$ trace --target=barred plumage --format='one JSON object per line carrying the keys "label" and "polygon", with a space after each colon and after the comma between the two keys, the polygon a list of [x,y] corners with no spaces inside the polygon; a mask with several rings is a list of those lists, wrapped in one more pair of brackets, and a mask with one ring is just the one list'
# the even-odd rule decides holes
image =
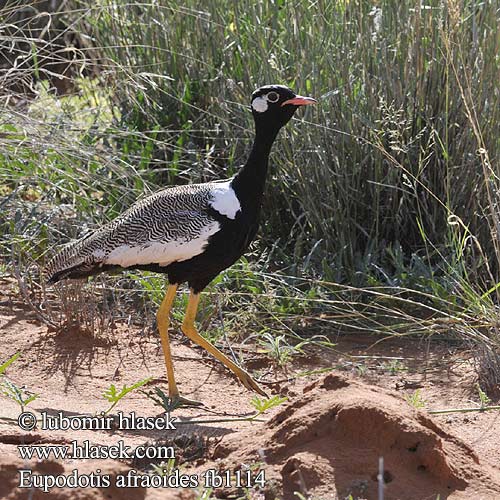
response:
{"label": "barred plumage", "polygon": [[46,271],[49,277],[49,282],[55,282],[68,277],[81,277],[87,274],[91,274],[103,266],[118,266],[126,268],[135,265],[157,264],[163,267],[173,262],[186,260],[202,252],[211,236],[221,229],[220,222],[214,218],[214,211],[224,217],[234,219],[240,207],[231,185],[231,180],[207,183],[172,187],[162,190],[139,201],[117,218],[92,233],[77,241],[69,243],[48,263]]}

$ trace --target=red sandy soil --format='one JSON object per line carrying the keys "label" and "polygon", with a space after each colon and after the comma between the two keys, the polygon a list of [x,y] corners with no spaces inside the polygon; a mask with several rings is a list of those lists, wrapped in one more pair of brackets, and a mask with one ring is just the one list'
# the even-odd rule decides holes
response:
{"label": "red sandy soil", "polygon": [[379,457],[384,457],[385,498],[404,499],[442,498],[493,498],[500,495],[500,472],[487,463],[481,463],[474,450],[458,437],[423,413],[412,408],[392,392],[335,374],[330,374],[304,387],[302,398],[291,401],[260,430],[257,443],[254,437],[255,431],[247,430],[222,442],[215,451],[215,457],[224,457],[221,468],[233,467],[240,463],[252,463],[265,456],[267,483],[274,482],[285,498],[294,498],[294,491],[308,492],[320,498],[346,498],[350,493],[355,498],[377,498],[377,462]]}
{"label": "red sandy soil", "polygon": [[[377,473],[379,456],[384,458],[385,499],[491,499],[500,498],[500,456],[498,449],[500,422],[497,412],[428,416],[427,409],[471,406],[477,399],[473,371],[463,351],[452,352],[443,344],[426,344],[406,338],[374,344],[374,338],[339,336],[337,353],[316,352],[295,361],[289,374],[331,366],[331,373],[299,377],[269,386],[274,394],[286,395],[290,400],[266,414],[266,422],[224,422],[177,425],[177,431],[51,431],[38,429],[26,433],[5,418],[18,418],[18,405],[0,395],[0,499],[110,499],[201,498],[202,489],[102,488],[52,489],[48,495],[36,490],[17,488],[19,468],[28,468],[39,474],[70,474],[75,467],[82,474],[101,469],[101,474],[124,474],[132,467],[143,473],[142,464],[111,460],[59,460],[23,462],[16,447],[20,444],[65,444],[87,440],[99,445],[116,445],[119,440],[132,447],[147,443],[176,443],[183,474],[201,474],[208,469],[265,472],[266,486],[253,488],[245,498],[296,499],[295,491],[310,499],[340,498],[377,499]],[[101,394],[112,382],[119,388],[149,376],[154,378],[148,387],[167,387],[159,338],[155,335],[145,335],[130,327],[120,326],[102,338],[78,330],[50,332],[22,304],[0,296],[0,363],[19,351],[23,354],[7,371],[8,378],[40,395],[29,407],[35,412],[95,415],[109,406]],[[178,409],[173,414],[184,420],[221,419],[231,415],[252,413],[251,396],[221,365],[186,343],[182,335],[174,333],[173,349],[176,372],[182,394],[206,403],[205,409]],[[162,410],[138,390],[122,401],[115,410],[145,416],[159,415]],[[245,491],[234,487],[214,489],[210,498],[244,498]],[[417,411],[403,398],[419,387],[426,407]],[[399,357],[395,371],[387,367]],[[279,372],[267,378],[285,378]]]}

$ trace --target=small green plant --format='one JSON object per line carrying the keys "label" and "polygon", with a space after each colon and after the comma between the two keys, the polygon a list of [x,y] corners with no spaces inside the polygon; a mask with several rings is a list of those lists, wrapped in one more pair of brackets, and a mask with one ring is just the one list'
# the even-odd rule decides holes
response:
{"label": "small green plant", "polygon": [[26,406],[38,398],[38,394],[29,392],[25,387],[19,387],[5,375],[6,369],[20,357],[21,353],[19,351],[0,366],[0,377],[2,378],[2,382],[0,388],[1,393],[16,403],[20,406],[20,411],[24,412]]}
{"label": "small green plant", "polygon": [[367,374],[368,367],[364,364],[360,364],[355,366],[357,374],[357,375],[361,377],[365,377]]}
{"label": "small green plant", "polygon": [[175,458],[171,458],[166,461],[167,462],[162,462],[159,464],[152,464],[152,469],[155,474],[162,476],[167,476],[173,473],[176,467],[175,464],[176,460]]}
{"label": "small green plant", "polygon": [[1,390],[2,394],[18,404],[20,407],[20,411],[24,412],[26,406],[38,398],[39,394],[31,393],[23,387],[18,387],[15,383],[4,377],[0,391]]}
{"label": "small green plant", "polygon": [[9,366],[13,363],[20,357],[21,353],[19,352],[18,352],[15,354],[0,366],[0,376],[4,375],[5,372]]}
{"label": "small green plant", "polygon": [[114,384],[104,391],[103,396],[108,402],[112,403],[110,407],[103,414],[108,414],[118,403],[122,399],[128,394],[133,391],[143,386],[151,380],[151,376],[147,378],[139,381],[127,388],[127,385],[123,385],[123,386],[119,392]]}
{"label": "small green plant", "polygon": [[491,400],[488,396],[481,388],[478,382],[476,385],[478,391],[478,395],[480,400],[480,404],[481,408],[485,408],[486,407],[490,404]]}
{"label": "small green plant", "polygon": [[406,369],[403,363],[399,360],[390,360],[392,361],[382,363],[381,367],[385,371],[390,372],[388,373],[392,376],[398,375],[397,374],[402,371],[405,371]]}
{"label": "small green plant", "polygon": [[270,398],[264,399],[259,398],[258,396],[254,396],[251,401],[252,406],[256,409],[256,414],[251,418],[253,419],[258,417],[267,411],[284,403],[288,399],[285,397],[281,397],[276,395]]}
{"label": "small green plant", "polygon": [[295,345],[290,344],[284,335],[275,336],[269,332],[264,332],[258,340],[259,345],[263,348],[265,354],[269,356],[280,368],[284,368],[289,361],[295,356],[303,353],[302,347],[308,342],[306,341],[302,341]]}
{"label": "small green plant", "polygon": [[405,397],[406,401],[412,406],[417,409],[422,408],[425,406],[426,402],[422,397],[420,393],[420,389],[418,389],[412,394],[407,394]]}

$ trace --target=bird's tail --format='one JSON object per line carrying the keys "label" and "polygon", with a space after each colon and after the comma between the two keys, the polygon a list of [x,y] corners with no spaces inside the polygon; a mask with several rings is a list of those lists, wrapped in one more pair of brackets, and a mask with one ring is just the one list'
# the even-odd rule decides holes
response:
{"label": "bird's tail", "polygon": [[88,276],[95,273],[97,268],[99,268],[101,264],[93,251],[96,242],[92,234],[87,237],[69,243],[62,248],[47,264],[45,270],[45,274],[47,278],[47,283],[52,284],[66,278],[78,278]]}

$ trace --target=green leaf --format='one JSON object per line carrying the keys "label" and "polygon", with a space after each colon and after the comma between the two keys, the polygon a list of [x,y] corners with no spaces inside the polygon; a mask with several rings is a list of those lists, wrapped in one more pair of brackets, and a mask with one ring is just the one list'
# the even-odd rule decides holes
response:
{"label": "green leaf", "polygon": [[25,389],[18,387],[16,384],[5,377],[2,382],[2,384],[0,389],[3,395],[7,397],[16,403],[23,408],[27,405],[33,401],[38,398],[39,394],[27,394]]}
{"label": "green leaf", "polygon": [[114,384],[111,384],[110,387],[103,392],[103,397],[113,404],[104,412],[107,413],[124,397],[131,392],[138,388],[143,386],[151,380],[151,376],[147,378],[139,381],[129,387],[127,385],[123,385],[123,386],[119,392]]}
{"label": "green leaf", "polygon": [[287,397],[281,397],[277,395],[267,399],[262,399],[257,396],[254,396],[251,401],[252,406],[256,409],[258,413],[256,416],[261,414],[270,409],[280,405],[286,401],[287,401]]}
{"label": "green leaf", "polygon": [[0,366],[0,375],[3,375],[7,368],[20,357],[21,353],[19,352],[18,352],[15,354],[4,363],[1,365]]}

